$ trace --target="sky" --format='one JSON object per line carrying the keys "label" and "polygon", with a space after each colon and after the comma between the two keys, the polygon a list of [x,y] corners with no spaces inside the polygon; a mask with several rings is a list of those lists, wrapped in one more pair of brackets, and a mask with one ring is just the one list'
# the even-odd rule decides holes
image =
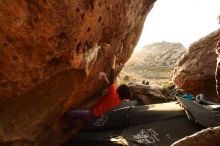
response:
{"label": "sky", "polygon": [[218,20],[217,18],[220,13],[220,0],[157,0],[154,4],[154,6],[147,16],[141,36],[137,45],[134,51],[138,51],[144,46],[151,43],[164,41],[171,42],[176,42],[180,43],[187,48],[188,48],[190,44],[205,36],[214,31],[220,28],[220,24],[218,24]]}

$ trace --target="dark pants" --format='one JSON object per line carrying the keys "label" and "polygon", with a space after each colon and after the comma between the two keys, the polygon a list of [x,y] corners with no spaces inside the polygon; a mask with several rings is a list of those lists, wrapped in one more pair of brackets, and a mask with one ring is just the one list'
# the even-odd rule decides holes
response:
{"label": "dark pants", "polygon": [[76,124],[77,121],[80,120],[87,122],[91,120],[92,120],[93,116],[90,111],[91,110],[77,109],[71,109],[71,110],[67,112],[66,116],[69,127],[73,128]]}

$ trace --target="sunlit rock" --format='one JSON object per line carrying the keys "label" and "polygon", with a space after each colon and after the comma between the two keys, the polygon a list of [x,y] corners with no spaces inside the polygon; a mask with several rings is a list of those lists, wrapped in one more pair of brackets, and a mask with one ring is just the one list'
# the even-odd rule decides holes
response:
{"label": "sunlit rock", "polygon": [[123,1],[117,0],[67,0],[63,1],[49,0],[30,0],[26,1],[20,0],[2,1],[0,3],[0,95],[0,145],[15,146],[27,146],[31,145],[40,146],[49,146],[58,145],[66,139],[70,137],[72,133],[64,133],[62,116],[66,111],[72,107],[80,106],[85,104],[87,99],[92,98],[100,88],[100,82],[97,75],[100,71],[108,72],[110,61],[113,55],[117,55],[117,73],[121,68],[131,55],[140,35],[143,25],[146,16],[152,7],[155,0],[127,0]]}
{"label": "sunlit rock", "polygon": [[132,92],[133,99],[134,99],[140,102],[140,104],[144,104],[145,105],[150,104],[161,103],[169,101],[169,99],[162,94],[162,88],[158,86],[138,84],[130,84],[129,86]]}
{"label": "sunlit rock", "polygon": [[215,78],[214,73],[215,75],[216,60],[217,56],[215,52],[215,49],[218,39],[220,39],[220,30],[218,30],[193,43],[184,55],[184,56],[177,64],[175,69],[173,73],[173,82],[180,88],[189,93],[193,93],[195,95],[202,93],[206,96],[214,100],[216,99],[215,82]]}
{"label": "sunlit rock", "polygon": [[182,56],[186,50],[186,48],[180,43],[174,43],[168,42],[162,41],[164,42],[159,42],[150,44],[145,46],[140,50],[136,52],[133,53],[131,57],[125,65],[123,69],[120,73],[119,76],[121,81],[125,82],[129,82],[140,83],[144,80],[149,80],[150,84],[154,84],[161,85],[171,80],[171,76],[170,74],[172,71],[178,59],[182,57]]}

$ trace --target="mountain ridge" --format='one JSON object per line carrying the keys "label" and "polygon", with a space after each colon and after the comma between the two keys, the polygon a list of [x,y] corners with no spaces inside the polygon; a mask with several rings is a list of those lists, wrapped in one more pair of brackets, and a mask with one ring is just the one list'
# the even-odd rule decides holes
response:
{"label": "mountain ridge", "polygon": [[[129,77],[129,81],[134,82],[140,82],[143,80],[152,80],[152,82],[156,84],[161,84],[161,82],[171,81],[171,76],[170,74],[173,70],[176,63],[183,55],[185,53],[186,49],[181,43],[175,43],[163,41],[161,42],[157,42],[144,46],[140,51],[136,52],[134,52],[128,61],[124,66],[124,67],[119,75],[123,77],[121,78],[126,78],[127,81]],[[159,83],[156,81],[154,80],[160,80]]]}

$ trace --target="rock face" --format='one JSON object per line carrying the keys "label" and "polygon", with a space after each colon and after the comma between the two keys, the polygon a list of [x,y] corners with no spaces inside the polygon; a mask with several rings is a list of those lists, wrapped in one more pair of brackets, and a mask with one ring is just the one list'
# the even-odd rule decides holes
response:
{"label": "rock face", "polygon": [[186,137],[177,141],[170,146],[196,146],[200,145],[201,146],[205,146],[207,145],[212,146],[219,145],[220,141],[219,139],[220,133],[220,127],[209,127],[211,128],[203,129],[203,130],[196,133],[192,135]]}
{"label": "rock face", "polygon": [[195,95],[202,93],[209,97],[211,98],[209,99],[215,100],[216,96],[215,85],[215,76],[216,58],[217,56],[215,52],[215,47],[217,43],[218,39],[220,39],[220,29],[212,33],[192,44],[183,57],[177,64],[173,73],[173,82],[180,88],[189,93],[193,93]]}
{"label": "rock face", "polygon": [[113,55],[117,55],[117,71],[119,71],[131,55],[140,35],[146,16],[154,4],[155,0],[129,0],[119,1],[115,0],[111,1],[101,0],[67,0],[63,1],[45,0],[16,0],[12,1],[1,1],[0,6],[0,99],[0,145],[15,146],[29,146],[33,145],[38,146],[58,145],[71,135],[68,133],[62,133],[62,116],[69,108],[84,105],[86,100],[91,98],[100,88],[100,83],[97,76],[99,71],[109,71],[109,63]]}

